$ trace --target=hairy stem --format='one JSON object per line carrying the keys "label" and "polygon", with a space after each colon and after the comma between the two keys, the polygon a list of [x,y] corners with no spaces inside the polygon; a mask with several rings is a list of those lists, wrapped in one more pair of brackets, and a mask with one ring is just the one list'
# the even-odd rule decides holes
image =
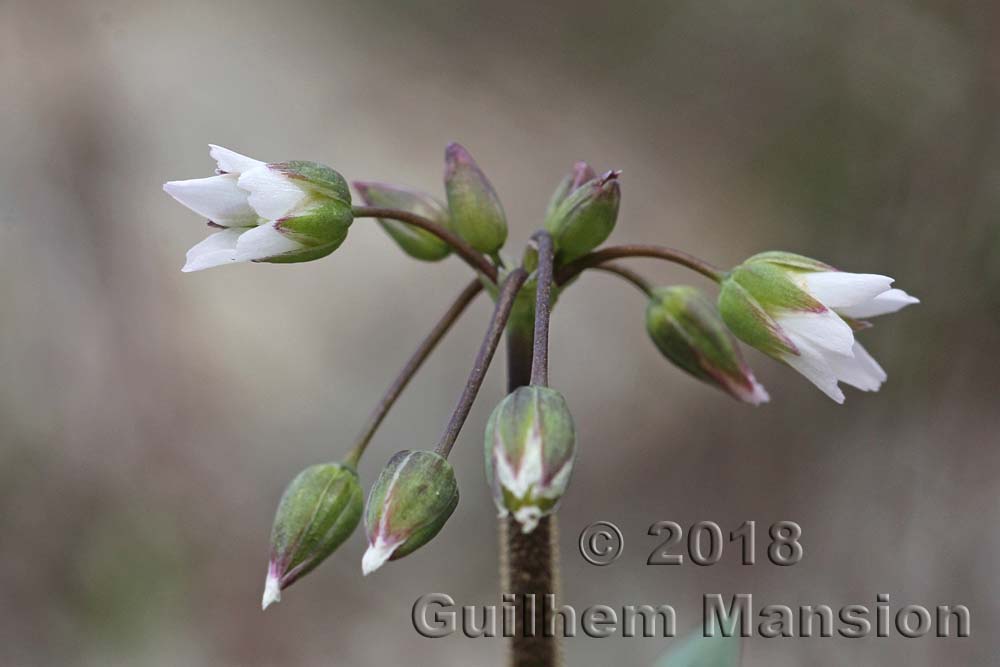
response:
{"label": "hairy stem", "polygon": [[607,247],[590,253],[562,267],[557,276],[557,283],[562,284],[570,280],[585,269],[597,266],[609,261],[622,258],[639,257],[664,259],[689,268],[703,275],[716,282],[720,282],[724,276],[724,272],[711,264],[682,251],[667,247],[652,245],[633,244],[629,245]]}
{"label": "hairy stem", "polygon": [[[524,614],[526,600],[534,600],[536,609],[543,610],[547,594],[558,595],[558,532],[555,514],[542,517],[532,532],[525,534],[518,523],[510,516],[499,519],[499,542],[502,595],[514,595],[512,601],[516,607],[514,635],[511,639],[508,663],[509,667],[555,667],[560,662],[560,645],[556,636],[546,636],[544,620],[541,613],[536,613],[533,624]],[[530,335],[519,335],[508,332],[507,340],[508,392],[530,383],[533,344]]]}
{"label": "hairy stem", "polygon": [[491,282],[496,283],[498,276],[497,268],[484,256],[473,248],[463,239],[444,227],[422,216],[407,211],[388,208],[361,206],[353,206],[352,211],[355,218],[369,217],[394,220],[415,226],[430,232],[451,246],[454,251],[468,264],[474,269],[489,278]]}
{"label": "hairy stem", "polygon": [[522,268],[516,268],[508,275],[501,285],[494,311],[485,336],[460,399],[436,449],[437,453],[447,458],[467,418],[498,345],[515,299],[527,276],[527,272]]}
{"label": "hairy stem", "polygon": [[610,273],[618,276],[635,286],[647,296],[652,296],[653,285],[641,275],[623,266],[612,263],[608,263],[592,267],[592,269]]}
{"label": "hairy stem", "polygon": [[540,231],[534,236],[538,249],[538,264],[536,274],[536,295],[533,349],[530,384],[544,386],[548,384],[548,345],[554,253],[553,239],[547,231]]}
{"label": "hairy stem", "polygon": [[419,345],[385,393],[370,415],[368,420],[358,437],[355,445],[345,458],[345,462],[356,468],[366,448],[387,414],[402,392],[430,354],[448,331],[483,288],[482,284],[477,278],[466,286],[453,303]]}

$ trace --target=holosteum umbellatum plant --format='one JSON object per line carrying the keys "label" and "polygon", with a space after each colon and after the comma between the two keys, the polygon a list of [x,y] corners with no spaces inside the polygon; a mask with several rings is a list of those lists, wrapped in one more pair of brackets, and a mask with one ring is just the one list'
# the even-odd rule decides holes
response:
{"label": "holosteum umbellatum plant", "polygon": [[[559,295],[585,270],[597,269],[617,276],[638,287],[647,297],[646,326],[654,345],[674,365],[742,402],[757,405],[770,399],[742,357],[736,338],[794,368],[836,402],[845,400],[839,382],[867,391],[877,391],[887,375],[855,338],[872,317],[896,311],[918,300],[891,286],[891,277],[843,272],[822,262],[786,252],[763,252],[726,271],[682,251],[655,245],[602,246],[615,227],[620,199],[619,170],[596,174],[587,163],[577,163],[552,195],[543,225],[517,259],[502,252],[508,234],[501,201],[485,175],[465,148],[453,143],[447,147],[444,182],[447,204],[426,193],[374,182],[353,183],[364,205],[356,205],[345,178],[328,166],[302,161],[264,163],[214,145],[209,152],[219,167],[213,177],[166,183],[165,191],[218,229],[188,252],[184,272],[242,262],[295,263],[323,258],[341,247],[355,219],[373,218],[409,257],[433,263],[455,253],[475,274],[406,363],[341,461],[314,465],[301,472],[283,492],[273,526],[263,608],[281,599],[281,591],[315,568],[354,532],[364,515],[368,544],[361,566],[365,575],[426,545],[441,529],[458,504],[458,484],[448,459],[506,330],[509,393],[495,409],[486,426],[484,468],[500,517],[503,590],[520,602],[526,594],[546,595],[557,591],[555,513],[569,480],[576,453],[574,424],[564,397],[548,383],[549,314]],[[391,457],[370,490],[365,504],[356,467],[382,421],[422,363],[482,289],[489,293],[496,304],[466,386],[434,450],[400,451]],[[636,257],[657,258],[685,266],[720,285],[714,303],[691,286],[654,286],[618,261]],[[511,652],[511,665],[554,665],[559,644],[536,628],[525,628],[520,613]]]}

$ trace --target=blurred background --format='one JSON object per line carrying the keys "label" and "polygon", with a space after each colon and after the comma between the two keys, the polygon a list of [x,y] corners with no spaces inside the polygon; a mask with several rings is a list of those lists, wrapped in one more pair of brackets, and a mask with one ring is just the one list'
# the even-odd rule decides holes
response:
{"label": "blurred background", "polygon": [[[781,248],[821,258],[844,269],[889,274],[924,303],[881,321],[861,337],[891,376],[878,395],[854,392],[840,408],[795,373],[752,351],[747,354],[774,401],[754,410],[671,368],[645,338],[642,295],[607,274],[587,274],[562,299],[553,320],[552,378],[575,410],[581,454],[561,513],[564,598],[572,605],[670,603],[677,608],[682,632],[696,625],[703,593],[753,592],[758,603],[874,605],[876,593],[889,593],[894,604],[966,604],[973,614],[971,639],[753,639],[745,645],[744,665],[991,665],[997,656],[1000,471],[997,350],[1000,346],[1000,45],[996,2],[800,0],[541,3],[377,0],[362,2],[93,2],[1,0],[0,15],[0,663],[6,665],[502,665],[501,640],[423,639],[411,628],[410,606],[424,592],[446,592],[462,604],[498,603],[495,521],[479,453],[485,418],[503,393],[502,362],[493,369],[453,455],[464,499],[442,534],[420,552],[361,579],[362,532],[265,614],[259,608],[273,510],[284,486],[303,466],[341,456],[394,374],[469,275],[457,258],[430,266],[409,259],[370,221],[357,221],[344,247],[325,261],[290,266],[246,265],[181,275],[184,252],[206,234],[204,223],[160,191],[163,181],[211,175],[209,141],[270,161],[297,158],[327,162],[352,179],[381,179],[441,193],[442,148],[454,139],[470,148],[503,197],[515,248],[538,226],[550,192],[575,159],[624,170],[622,212],[612,242],[669,243],[727,267],[760,250]],[[390,416],[359,469],[367,485],[394,450],[433,446],[465,380],[490,308],[481,298],[431,359]],[[727,531],[745,521],[797,520],[804,529],[805,558],[795,567],[740,566],[734,549],[716,567],[646,567],[657,541],[645,531],[656,520],[716,521]],[[568,665],[652,665],[669,639],[577,639],[565,644]],[[599,519],[617,522],[626,534],[625,555],[610,568],[589,567],[575,551],[580,528]],[[643,259],[631,264],[658,282],[688,282],[715,291],[703,278]]]}

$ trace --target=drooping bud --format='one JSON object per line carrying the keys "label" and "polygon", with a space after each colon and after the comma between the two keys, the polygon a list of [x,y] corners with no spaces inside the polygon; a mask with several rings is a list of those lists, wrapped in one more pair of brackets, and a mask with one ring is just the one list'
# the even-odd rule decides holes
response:
{"label": "drooping bud", "polygon": [[369,546],[362,560],[362,571],[366,575],[381,567],[387,560],[396,560],[411,553],[431,540],[441,529],[456,507],[459,499],[459,491],[452,467],[445,458],[435,452],[403,450],[394,455],[384,467],[369,493],[365,514],[366,528]]}
{"label": "drooping bud", "polygon": [[581,185],[566,196],[546,218],[545,227],[553,237],[556,246],[558,262],[564,264],[584,255],[603,243],[611,233],[616,223],[620,200],[619,171],[610,171]]}
{"label": "drooping bud", "polygon": [[281,591],[316,567],[351,535],[359,523],[363,509],[363,496],[357,473],[352,467],[337,463],[312,465],[299,473],[284,491],[277,510],[271,534],[271,551],[262,603],[264,609],[281,599]]}
{"label": "drooping bud", "polygon": [[478,251],[491,255],[496,254],[507,239],[507,224],[503,208],[492,185],[467,150],[457,143],[447,145],[445,156],[446,165],[444,179],[453,230]]}
{"label": "drooping bud", "polygon": [[[446,207],[429,194],[377,182],[360,182],[355,181],[353,185],[367,205],[372,206],[399,209],[422,216],[446,228],[450,228],[450,221]],[[437,261],[449,256],[451,249],[448,244],[426,230],[399,221],[387,219],[377,219],[378,223],[401,248],[407,254],[417,259],[427,261]]]}
{"label": "drooping bud", "polygon": [[549,219],[562,201],[571,193],[576,190],[585,183],[597,177],[596,174],[590,165],[583,161],[579,161],[574,164],[572,171],[559,183],[551,198],[546,213],[545,219]]}
{"label": "drooping bud", "polygon": [[735,339],[723,322],[714,304],[693,287],[675,286],[655,289],[646,310],[646,325],[649,335],[660,352],[678,367],[699,379],[716,386],[739,400],[755,405],[769,401],[769,395],[756,380],[752,372],[745,362]]}
{"label": "drooping bud", "polygon": [[517,389],[502,400],[494,410],[487,424],[485,438],[486,476],[501,517],[512,513],[526,534],[536,527],[540,518],[554,511],[569,482],[575,453],[575,437],[573,421],[565,400],[559,392],[543,386],[525,386]]}

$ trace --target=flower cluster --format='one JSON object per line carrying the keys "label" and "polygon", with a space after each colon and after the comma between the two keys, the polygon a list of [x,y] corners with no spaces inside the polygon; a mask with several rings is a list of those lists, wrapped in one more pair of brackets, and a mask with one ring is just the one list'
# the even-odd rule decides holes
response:
{"label": "flower cluster", "polygon": [[[621,195],[620,170],[598,171],[578,161],[552,195],[543,225],[516,263],[502,253],[508,233],[505,211],[492,184],[466,149],[453,143],[445,151],[444,201],[426,193],[370,180],[353,183],[365,206],[354,206],[347,182],[337,171],[316,163],[300,161],[265,163],[214,145],[209,152],[219,165],[216,176],[165,183],[167,193],[219,229],[188,252],[184,272],[243,262],[296,263],[325,257],[342,245],[355,218],[372,218],[408,256],[431,263],[456,254],[476,271],[476,277],[421,345],[381,401],[344,461],[310,466],[287,487],[274,519],[263,606],[278,600],[282,590],[316,567],[352,534],[364,516],[368,545],[361,567],[366,575],[430,542],[458,506],[458,484],[448,456],[464,424],[503,333],[532,353],[531,382],[514,390],[496,406],[484,431],[485,476],[500,516],[512,518],[526,534],[556,510],[568,486],[577,452],[576,432],[566,399],[548,384],[548,317],[558,295],[583,271],[593,268],[619,275],[641,289],[647,297],[646,329],[657,350],[679,369],[742,402],[757,405],[770,400],[741,353],[738,340],[792,367],[839,404],[845,400],[841,382],[867,392],[879,390],[887,374],[856,338],[872,319],[918,302],[883,275],[845,272],[817,260],[785,252],[763,252],[725,272],[683,252],[660,246],[602,246],[617,223]],[[496,302],[486,335],[458,404],[435,450],[402,450],[388,460],[364,501],[356,466],[382,419],[430,352],[476,294],[484,288]],[[656,286],[610,260],[654,256],[691,268],[719,284],[715,302],[687,285]]]}

